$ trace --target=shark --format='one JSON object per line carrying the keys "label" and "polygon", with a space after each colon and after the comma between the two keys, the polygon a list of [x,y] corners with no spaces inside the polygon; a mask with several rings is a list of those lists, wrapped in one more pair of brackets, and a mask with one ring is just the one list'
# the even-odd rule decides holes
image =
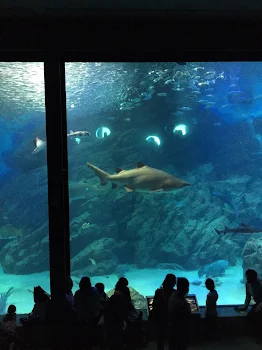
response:
{"label": "shark", "polygon": [[141,162],[138,162],[135,169],[124,170],[120,168],[116,168],[116,174],[112,175],[87,162],[87,166],[92,169],[99,178],[102,186],[109,182],[113,183],[112,184],[112,189],[116,188],[117,184],[124,185],[124,187],[127,192],[131,192],[135,191],[140,192],[159,192],[166,191],[171,192],[191,185],[189,183],[179,179],[165,172],[158,169],[152,168],[148,166]]}
{"label": "shark", "polygon": [[77,181],[79,182],[71,181],[69,183],[69,196],[70,202],[75,200],[86,199],[90,197],[91,196],[90,192],[93,191],[98,191],[99,189],[98,187],[87,183],[83,181]]}
{"label": "shark", "polygon": [[241,222],[240,227],[234,228],[229,228],[225,226],[224,230],[219,230],[215,228],[214,229],[217,233],[218,234],[225,233],[223,234],[230,233],[241,233],[246,234],[244,233],[251,234],[258,233],[262,232],[262,229],[256,228],[252,226],[249,226]]}

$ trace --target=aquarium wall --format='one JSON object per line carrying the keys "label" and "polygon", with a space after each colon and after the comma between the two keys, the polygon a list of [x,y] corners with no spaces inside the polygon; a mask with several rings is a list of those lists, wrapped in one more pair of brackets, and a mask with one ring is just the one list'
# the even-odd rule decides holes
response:
{"label": "aquarium wall", "polygon": [[0,262],[1,266],[0,277],[0,314],[5,313],[8,305],[15,304],[17,308],[17,313],[26,313],[31,312],[33,305],[33,287],[40,284],[46,291],[50,293],[49,271],[48,207],[47,188],[47,167],[45,143],[46,136],[45,131],[45,101],[44,78],[44,63],[6,62],[0,62],[0,121],[1,125],[0,188],[1,195],[0,202]]}
{"label": "aquarium wall", "polygon": [[200,305],[204,305],[207,292],[204,283],[209,276],[214,279],[219,295],[218,304],[238,304],[244,301],[243,271],[251,267],[261,273],[260,252],[262,222],[261,211],[261,188],[262,83],[259,77],[262,72],[262,64],[245,62],[175,63],[80,63],[66,63],[66,84],[68,127],[68,142],[71,246],[71,269],[76,285],[84,274],[90,276],[93,283],[104,282],[107,291],[111,290],[120,276],[127,277],[132,288],[142,296],[153,295],[156,288],[160,286],[166,274],[171,273],[189,278],[190,284],[190,293],[196,293]]}
{"label": "aquarium wall", "polygon": [[[243,270],[254,267],[261,275],[261,242],[262,218],[261,214],[262,112],[262,84],[259,78],[262,72],[262,63],[236,62],[144,63],[67,62],[66,67],[67,130],[69,178],[71,272],[75,291],[82,276],[90,275],[92,283],[103,282],[108,293],[113,289],[119,277],[127,276],[137,306],[144,307],[145,296],[152,296],[168,272],[190,280],[190,293],[196,294],[200,305],[204,305],[207,292],[203,283],[208,276],[214,279],[219,295],[218,304],[238,304],[244,302],[245,294]],[[46,141],[45,129],[44,70],[42,63],[1,63],[0,65],[0,100],[1,146],[0,169],[1,173],[0,260],[1,267],[0,280],[1,313],[5,312],[6,304],[15,303],[18,313],[30,312],[33,305],[32,289],[39,284],[49,293],[49,256]]]}

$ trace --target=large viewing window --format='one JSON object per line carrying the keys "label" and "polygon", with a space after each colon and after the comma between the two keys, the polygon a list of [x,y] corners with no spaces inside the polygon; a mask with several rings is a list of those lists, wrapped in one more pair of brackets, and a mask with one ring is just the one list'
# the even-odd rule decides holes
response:
{"label": "large viewing window", "polygon": [[1,136],[0,157],[0,190],[1,194],[0,203],[0,263],[1,267],[0,278],[0,294],[1,302],[0,314],[4,314],[8,305],[12,304],[16,305],[18,314],[31,312],[34,302],[32,293],[34,286],[40,285],[48,292],[50,291],[49,270],[48,208],[47,187],[46,134],[44,77],[44,63],[6,62],[0,62],[0,121],[1,127],[0,132]]}
{"label": "large viewing window", "polygon": [[252,267],[262,274],[259,250],[262,237],[261,197],[262,133],[262,84],[259,78],[262,72],[262,63],[234,62],[150,63],[66,63],[66,88],[67,100],[71,248],[71,270],[75,282],[85,275],[90,276],[93,284],[103,281],[107,292],[114,287],[119,277],[126,276],[130,286],[143,296],[152,295],[161,284],[166,274],[170,273],[188,278],[190,282],[190,293],[196,293],[200,305],[206,304],[205,278],[214,278],[219,295],[218,304],[238,304],[244,301],[243,271]]}
{"label": "large viewing window", "polygon": [[[214,279],[219,295],[218,304],[238,304],[244,301],[245,293],[243,277],[245,269],[252,268],[262,275],[260,253],[262,222],[261,212],[262,120],[262,84],[258,77],[262,72],[262,64],[258,62],[193,62],[185,64],[172,62],[122,63],[77,62],[65,64],[66,78],[68,160],[69,173],[70,229],[71,273],[76,291],[80,277],[90,276],[93,285],[103,281],[107,292],[113,289],[119,277],[126,276],[137,304],[146,296],[152,296],[168,272],[180,277],[185,276],[190,282],[190,293],[196,294],[200,305],[205,304],[206,295],[205,280],[209,277]],[[17,313],[31,312],[33,304],[32,288],[38,285],[50,292],[49,269],[47,175],[45,120],[44,63],[1,62],[0,67],[1,178],[0,255],[0,291],[2,300],[0,314],[6,313],[6,306],[12,303],[17,306]]]}

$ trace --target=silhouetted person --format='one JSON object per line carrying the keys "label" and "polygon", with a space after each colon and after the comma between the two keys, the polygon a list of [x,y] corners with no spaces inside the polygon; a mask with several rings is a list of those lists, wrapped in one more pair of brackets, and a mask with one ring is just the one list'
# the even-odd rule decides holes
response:
{"label": "silhouetted person", "polygon": [[105,287],[103,283],[96,283],[95,288],[97,289],[99,297],[99,300],[102,307],[104,308],[105,305],[109,298],[108,297],[106,293],[105,292]]}
{"label": "silhouetted person", "polygon": [[68,276],[66,282],[66,298],[71,305],[73,306],[74,304],[74,297],[72,291],[73,285],[73,281],[70,276]]}
{"label": "silhouetted person", "polygon": [[14,341],[18,339],[18,337],[16,331],[16,308],[14,305],[10,305],[8,308],[7,314],[4,316],[0,324],[0,348],[3,349],[13,349],[14,343]]}
{"label": "silhouetted person", "polygon": [[100,314],[100,308],[98,292],[96,288],[92,287],[91,282],[89,277],[83,277],[79,284],[79,290],[77,290],[74,296],[74,303],[75,309],[77,313],[77,321],[85,323],[95,323],[98,321]]}
{"label": "silhouetted person", "polygon": [[123,350],[123,332],[125,328],[126,322],[125,324],[126,314],[126,302],[124,297],[121,292],[115,292],[109,299],[105,306],[104,312],[105,326],[105,337],[106,349],[113,350]]}
{"label": "silhouetted person", "polygon": [[213,279],[208,278],[205,282],[206,288],[210,291],[207,295],[206,301],[205,316],[206,322],[208,329],[209,333],[208,335],[212,337],[214,334],[212,333],[216,330],[217,322],[217,305],[216,305],[218,298],[218,294],[216,290],[215,289],[215,284],[213,280]]}
{"label": "silhouetted person", "polygon": [[262,321],[262,281],[259,280],[256,271],[252,269],[248,269],[245,274],[246,276],[246,296],[244,306],[235,308],[236,310],[241,311],[245,311],[247,310],[252,297],[255,303],[251,308],[247,315],[247,321],[250,327],[252,333],[256,336],[261,336],[261,327],[260,325]]}
{"label": "silhouetted person", "polygon": [[164,346],[167,329],[168,321],[168,301],[171,296],[176,290],[174,289],[176,282],[176,276],[173,274],[167,274],[160,288],[158,288],[155,292],[153,303],[152,308],[153,306],[152,314],[154,319],[156,323],[157,331],[157,350],[164,350]]}
{"label": "silhouetted person", "polygon": [[7,314],[3,317],[2,322],[4,323],[11,322],[9,321],[16,323],[16,309],[15,305],[11,305],[8,307]]}
{"label": "silhouetted person", "polygon": [[177,292],[173,293],[170,298],[168,304],[169,319],[168,330],[169,346],[169,350],[183,350],[187,349],[188,337],[188,326],[191,314],[190,306],[186,301],[185,297],[189,290],[189,281],[185,278],[182,277],[177,279]]}
{"label": "silhouetted person", "polygon": [[116,284],[115,289],[115,293],[119,293],[118,292],[122,293],[123,296],[125,301],[127,310],[133,310],[134,308],[131,297],[130,291],[128,287],[128,280],[124,277],[120,277],[117,283]]}

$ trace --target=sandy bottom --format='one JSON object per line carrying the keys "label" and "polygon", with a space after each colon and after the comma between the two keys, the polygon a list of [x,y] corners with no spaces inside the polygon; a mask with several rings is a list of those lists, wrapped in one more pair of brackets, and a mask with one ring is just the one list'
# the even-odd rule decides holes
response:
{"label": "sandy bottom", "polygon": [[[191,282],[195,280],[200,280],[204,282],[199,286],[190,285],[190,294],[196,294],[199,305],[205,305],[207,291],[204,285],[205,278],[199,279],[197,271],[185,271],[150,269],[139,269],[132,268],[126,274],[130,286],[136,290],[141,294],[145,296],[153,296],[155,289],[159,287],[167,273],[173,273],[178,277],[185,277]],[[2,272],[0,275],[0,293],[6,292],[11,286],[15,289],[7,301],[7,307],[11,304],[16,305],[18,314],[27,313],[31,311],[33,307],[33,295],[32,293],[34,286],[39,285],[48,292],[50,293],[49,272],[45,272],[28,275],[9,275]],[[239,281],[243,278],[241,264],[228,268],[224,276],[219,278],[221,285],[216,288],[219,295],[218,305],[243,304],[245,297],[245,290],[244,285]],[[105,284],[106,292],[115,287],[117,280],[117,275],[92,277],[91,280],[93,285],[99,281]],[[74,293],[78,288],[78,283],[80,278],[72,276],[74,283]]]}

